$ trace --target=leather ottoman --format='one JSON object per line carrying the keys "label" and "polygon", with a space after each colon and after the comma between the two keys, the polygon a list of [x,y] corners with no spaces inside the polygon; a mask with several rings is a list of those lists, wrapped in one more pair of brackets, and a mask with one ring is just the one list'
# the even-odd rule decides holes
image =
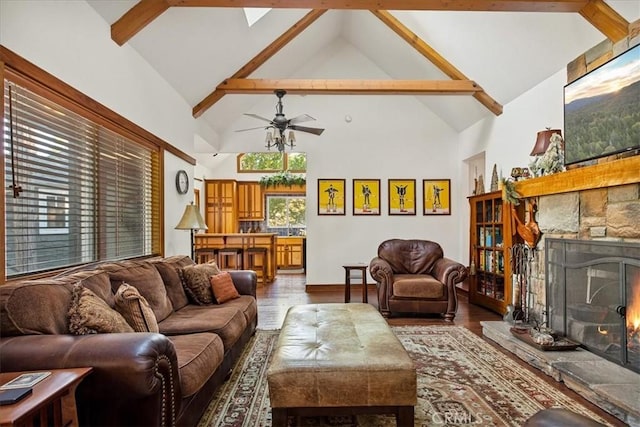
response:
{"label": "leather ottoman", "polygon": [[524,427],[565,427],[569,426],[592,427],[601,427],[605,425],[584,416],[563,408],[548,408],[540,411],[527,420],[523,426]]}
{"label": "leather ottoman", "polygon": [[414,408],[417,402],[417,382],[415,365],[384,319],[374,307],[368,304],[355,303],[351,304],[315,304],[292,306],[286,315],[267,375],[274,426],[286,426],[288,416],[339,415],[351,415],[367,413],[395,413],[398,426],[413,426]]}

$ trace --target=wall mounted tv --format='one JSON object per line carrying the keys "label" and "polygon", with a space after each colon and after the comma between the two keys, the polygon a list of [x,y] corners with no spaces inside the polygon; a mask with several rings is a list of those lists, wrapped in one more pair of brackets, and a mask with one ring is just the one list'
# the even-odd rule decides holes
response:
{"label": "wall mounted tv", "polygon": [[565,165],[574,164],[632,150],[640,150],[640,44],[614,58],[564,87],[564,121]]}

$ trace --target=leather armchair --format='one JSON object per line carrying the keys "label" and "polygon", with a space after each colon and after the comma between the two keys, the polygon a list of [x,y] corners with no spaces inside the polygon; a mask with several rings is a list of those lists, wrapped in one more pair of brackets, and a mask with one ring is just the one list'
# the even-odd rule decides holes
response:
{"label": "leather armchair", "polygon": [[377,284],[378,308],[383,316],[388,317],[393,313],[433,313],[442,315],[446,321],[453,321],[457,310],[457,299],[455,285],[467,278],[468,270],[464,265],[444,256],[441,246],[435,242],[424,240],[389,239],[381,243],[378,248],[377,256],[370,263],[370,273]]}

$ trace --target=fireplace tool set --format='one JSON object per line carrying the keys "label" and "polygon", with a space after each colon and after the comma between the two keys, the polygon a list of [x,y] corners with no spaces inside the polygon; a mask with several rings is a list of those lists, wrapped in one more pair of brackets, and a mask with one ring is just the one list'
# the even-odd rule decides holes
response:
{"label": "fireplace tool set", "polygon": [[553,346],[558,336],[542,322],[532,317],[530,312],[531,300],[530,284],[532,263],[535,258],[535,249],[524,243],[514,244],[510,249],[512,273],[513,293],[513,305],[507,307],[507,313],[504,318],[515,326],[511,328],[513,335],[533,345],[544,346],[544,347]]}

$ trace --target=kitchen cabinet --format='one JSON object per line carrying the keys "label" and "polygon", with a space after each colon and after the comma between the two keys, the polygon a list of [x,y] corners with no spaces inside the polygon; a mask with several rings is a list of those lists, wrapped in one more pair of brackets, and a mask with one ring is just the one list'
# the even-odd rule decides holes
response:
{"label": "kitchen cabinet", "polygon": [[260,221],[264,220],[264,198],[261,185],[257,182],[251,182],[237,181],[237,188],[238,210],[238,221]]}
{"label": "kitchen cabinet", "polygon": [[207,233],[234,233],[238,231],[237,202],[236,192],[238,183],[234,180],[205,180],[205,221],[208,227]]}
{"label": "kitchen cabinet", "polygon": [[277,245],[276,253],[278,269],[296,269],[305,267],[304,258],[305,260],[304,253],[305,242],[304,237],[277,237]]}
{"label": "kitchen cabinet", "polygon": [[516,230],[512,229],[512,215],[510,204],[502,200],[502,192],[498,191],[476,196],[469,197],[471,217],[470,222],[470,252],[471,270],[469,294],[469,302],[483,306],[500,314],[505,314],[507,305],[512,303],[511,257],[509,251],[513,244],[519,242],[519,237],[514,236]]}

